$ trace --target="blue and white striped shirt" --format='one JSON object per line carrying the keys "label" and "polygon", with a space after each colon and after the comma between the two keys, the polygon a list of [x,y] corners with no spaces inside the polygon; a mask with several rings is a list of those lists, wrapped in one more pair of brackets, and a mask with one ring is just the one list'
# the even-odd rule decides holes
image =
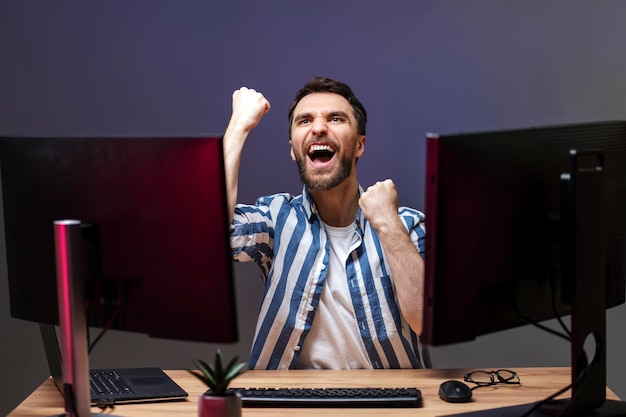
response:
{"label": "blue and white striped shirt", "polygon": [[[277,194],[260,198],[254,205],[237,204],[231,230],[231,244],[233,259],[237,261],[254,261],[260,267],[265,284],[265,291],[249,362],[249,369],[298,369],[299,351],[311,327],[327,273],[330,249],[327,235],[312,201],[305,188],[302,195],[295,197],[289,194]],[[346,264],[347,279],[356,322],[372,368],[424,368],[419,338],[403,318],[398,306],[392,277],[378,236],[359,210],[354,226],[354,231],[360,243],[350,255]],[[398,212],[413,242],[423,256],[425,242],[424,215],[417,210],[401,207]]]}

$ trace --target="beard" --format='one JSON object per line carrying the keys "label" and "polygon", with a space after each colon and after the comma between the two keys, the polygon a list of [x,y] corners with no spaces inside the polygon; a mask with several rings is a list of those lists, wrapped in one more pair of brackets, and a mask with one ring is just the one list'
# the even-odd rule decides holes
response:
{"label": "beard", "polygon": [[346,180],[350,176],[352,168],[352,162],[350,158],[343,158],[340,160],[340,164],[337,170],[330,176],[320,176],[307,172],[306,157],[302,158],[296,158],[301,181],[309,190],[323,191],[327,191],[336,187]]}

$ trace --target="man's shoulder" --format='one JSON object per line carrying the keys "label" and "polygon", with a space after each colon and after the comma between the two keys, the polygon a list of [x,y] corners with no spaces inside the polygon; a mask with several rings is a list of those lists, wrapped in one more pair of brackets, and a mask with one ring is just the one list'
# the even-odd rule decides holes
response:
{"label": "man's shoulder", "polygon": [[285,192],[286,193],[278,193],[264,196],[257,198],[257,205],[263,205],[284,204],[288,204],[292,205],[297,204],[301,204],[302,200],[302,195],[295,196],[289,193]]}
{"label": "man's shoulder", "polygon": [[425,225],[425,217],[424,213],[416,209],[409,207],[399,207],[398,211],[398,215],[402,220],[408,230],[423,229]]}
{"label": "man's shoulder", "polygon": [[273,223],[278,219],[293,212],[304,213],[305,211],[302,204],[302,196],[294,196],[288,193],[278,193],[257,198],[254,204],[238,203],[235,207],[233,223],[235,225],[239,224],[258,223]]}
{"label": "man's shoulder", "polygon": [[425,216],[424,213],[416,209],[410,207],[402,206],[398,208],[398,215],[401,216],[407,216],[417,218],[421,222],[425,220]]}

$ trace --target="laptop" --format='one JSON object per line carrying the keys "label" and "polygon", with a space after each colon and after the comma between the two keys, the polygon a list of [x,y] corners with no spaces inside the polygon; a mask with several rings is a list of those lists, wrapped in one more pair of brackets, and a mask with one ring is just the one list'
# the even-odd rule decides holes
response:
{"label": "laptop", "polygon": [[143,368],[90,369],[90,389],[92,405],[106,405],[130,403],[160,401],[184,400],[189,395],[158,367],[147,367]]}
{"label": "laptop", "polygon": [[[89,370],[91,404],[95,406],[110,406],[119,404],[166,401],[179,401],[187,398],[189,394],[177,384],[161,369],[157,367],[135,368],[95,369]],[[59,391],[63,395],[63,381],[61,357],[56,336],[56,332],[53,325],[40,324],[40,328],[48,361],[50,373]]]}

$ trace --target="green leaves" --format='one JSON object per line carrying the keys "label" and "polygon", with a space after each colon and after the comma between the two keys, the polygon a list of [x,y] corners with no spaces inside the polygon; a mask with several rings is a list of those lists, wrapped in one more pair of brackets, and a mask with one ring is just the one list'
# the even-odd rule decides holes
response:
{"label": "green leaves", "polygon": [[189,370],[189,372],[204,383],[208,387],[210,391],[209,395],[218,396],[224,396],[231,381],[246,371],[246,363],[237,363],[238,357],[237,355],[225,365],[221,351],[218,349],[215,356],[215,360],[214,364],[210,364],[200,359],[193,361],[197,368],[195,371]]}

